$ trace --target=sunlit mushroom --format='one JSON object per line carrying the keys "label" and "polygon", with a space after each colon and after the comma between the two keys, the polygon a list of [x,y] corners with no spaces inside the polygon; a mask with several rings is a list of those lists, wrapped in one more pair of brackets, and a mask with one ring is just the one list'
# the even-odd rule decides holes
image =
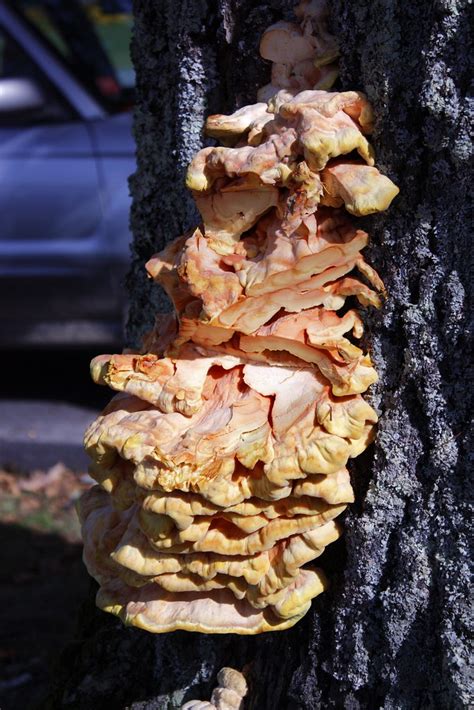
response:
{"label": "sunlit mushroom", "polygon": [[[373,439],[378,414],[361,396],[378,377],[370,357],[361,344],[363,325],[359,306],[381,306],[384,284],[362,255],[369,235],[353,226],[347,214],[363,215],[387,209],[399,189],[374,167],[374,154],[366,136],[372,132],[374,117],[366,97],[359,92],[327,92],[336,76],[337,43],[326,28],[327,8],[322,0],[302,0],[295,10],[296,22],[279,22],[268,28],[261,39],[261,55],[272,63],[270,84],[259,91],[260,101],[228,115],[212,114],[205,123],[208,134],[223,144],[204,147],[190,163],[186,178],[201,216],[201,224],[170,243],[146,263],[148,275],[167,290],[174,312],[160,316],[138,350],[98,356],[91,362],[92,379],[119,392],[85,433],[85,448],[91,459],[90,474],[98,484],[84,494],[78,505],[83,532],[85,565],[100,585],[96,604],[129,624],[156,633],[184,630],[205,633],[253,634],[286,629],[297,623],[328,584],[324,571],[311,565],[343,531],[336,519],[354,499],[347,462],[364,451]],[[188,701],[185,710],[242,709],[247,687],[243,674],[224,667],[210,701]]]}

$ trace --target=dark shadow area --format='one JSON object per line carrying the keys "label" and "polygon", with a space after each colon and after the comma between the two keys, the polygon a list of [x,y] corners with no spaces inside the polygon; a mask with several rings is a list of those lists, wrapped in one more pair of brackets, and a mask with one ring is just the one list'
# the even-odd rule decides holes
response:
{"label": "dark shadow area", "polygon": [[97,355],[111,351],[109,346],[85,349],[10,349],[2,352],[2,358],[11,376],[2,380],[2,399],[24,400],[57,400],[77,405],[94,407],[98,409],[103,408],[110,399],[110,389],[94,384],[90,376],[89,366],[91,359]]}
{"label": "dark shadow area", "polygon": [[44,534],[16,525],[0,524],[0,537],[2,541],[2,563],[0,575],[0,707],[4,710],[31,709],[37,707],[44,696],[51,679],[51,666],[64,645],[71,637],[76,624],[78,609],[85,597],[89,580],[81,559],[82,545],[68,542],[56,534]]}
{"label": "dark shadow area", "polygon": [[108,388],[95,385],[90,376],[90,361],[96,355],[108,352],[110,348],[98,346],[97,349],[32,349],[2,350],[2,359],[9,373],[2,383],[0,398],[0,466],[12,471],[25,472],[38,469],[47,470],[60,461],[74,471],[87,471],[88,459],[83,450],[83,435],[88,426],[113,395]]}

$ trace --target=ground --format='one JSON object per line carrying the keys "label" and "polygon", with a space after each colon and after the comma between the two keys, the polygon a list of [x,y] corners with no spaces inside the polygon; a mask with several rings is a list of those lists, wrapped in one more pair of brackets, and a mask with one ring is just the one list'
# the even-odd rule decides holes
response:
{"label": "ground", "polygon": [[[0,710],[27,709],[37,707],[45,693],[59,653],[73,636],[80,606],[87,595],[89,578],[82,563],[79,525],[75,510],[75,502],[83,490],[91,484],[81,452],[83,429],[110,396],[108,392],[89,383],[88,361],[100,348],[91,352],[10,352],[11,376],[2,389],[0,439],[0,531],[2,543],[2,563],[0,573]],[[69,365],[64,371],[74,372],[74,382],[66,385],[55,369],[59,358]],[[73,467],[68,469],[59,459],[59,453]],[[66,402],[63,392],[68,391]]]}

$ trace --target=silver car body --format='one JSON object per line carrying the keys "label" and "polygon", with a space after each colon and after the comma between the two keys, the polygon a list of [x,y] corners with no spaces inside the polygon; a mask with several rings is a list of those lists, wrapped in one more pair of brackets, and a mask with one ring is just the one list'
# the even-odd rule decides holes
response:
{"label": "silver car body", "polygon": [[132,111],[110,115],[87,91],[20,17],[4,2],[0,1],[0,28],[18,44],[74,110],[74,120],[48,125],[0,125],[0,345],[13,345],[117,343],[120,339],[126,299],[123,282],[130,256],[128,176],[135,170],[135,150],[131,131]]}

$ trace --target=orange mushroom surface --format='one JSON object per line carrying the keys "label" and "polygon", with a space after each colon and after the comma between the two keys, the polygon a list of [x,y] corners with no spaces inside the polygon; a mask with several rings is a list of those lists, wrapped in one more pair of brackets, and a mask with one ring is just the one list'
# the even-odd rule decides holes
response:
{"label": "orange mushroom surface", "polygon": [[[382,305],[384,283],[361,255],[369,236],[352,224],[350,217],[386,210],[399,189],[374,166],[374,152],[368,141],[374,119],[370,105],[361,92],[328,92],[336,73],[337,44],[325,26],[327,11],[322,0],[302,0],[295,10],[296,22],[279,22],[266,29],[260,47],[262,57],[272,62],[271,83],[260,90],[258,103],[242,107],[229,116],[213,115],[206,120],[207,132],[223,144],[199,150],[189,166],[187,177],[202,222],[147,261],[148,275],[165,288],[173,303],[174,313],[157,316],[155,327],[144,339],[140,351],[98,356],[90,363],[94,381],[118,392],[85,434],[85,447],[91,459],[90,474],[98,483],[82,497],[78,507],[83,528],[85,565],[100,585],[96,604],[130,624],[157,634],[181,629],[195,632],[253,634],[289,628],[306,614],[313,598],[328,588],[328,579],[313,563],[343,531],[336,519],[355,498],[346,465],[372,442],[378,415],[362,396],[378,378],[370,357],[361,344],[363,329],[361,307]],[[239,706],[246,689],[244,678],[227,668],[207,707]]]}

